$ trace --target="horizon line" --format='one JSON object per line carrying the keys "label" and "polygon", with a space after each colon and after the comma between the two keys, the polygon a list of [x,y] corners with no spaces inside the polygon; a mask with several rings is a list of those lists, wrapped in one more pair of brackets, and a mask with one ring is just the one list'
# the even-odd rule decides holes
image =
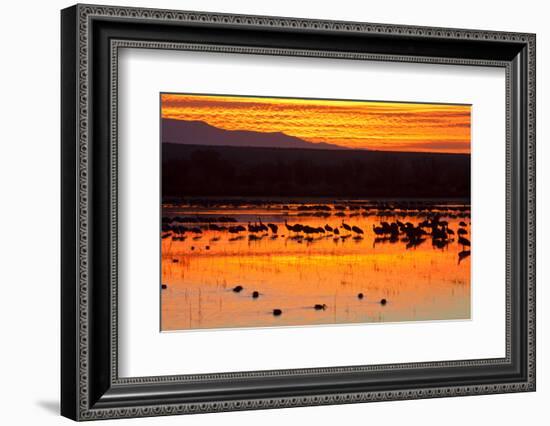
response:
{"label": "horizon line", "polygon": [[161,141],[161,144],[166,144],[182,146],[191,146],[211,148],[222,148],[251,149],[264,149],[287,150],[321,151],[335,152],[336,151],[351,152],[355,151],[373,153],[385,153],[408,154],[422,154],[445,155],[458,155],[471,156],[471,152],[464,153],[462,152],[449,152],[427,151],[409,151],[387,150],[364,148],[354,148],[340,147],[343,149],[312,148],[295,147],[251,146],[221,145],[205,145],[185,143],[177,142]]}
{"label": "horizon line", "polygon": [[339,148],[340,149],[322,148],[289,147],[259,146],[245,145],[241,146],[235,145],[205,145],[181,142],[163,141],[161,130],[161,143],[167,143],[177,145],[188,145],[208,147],[251,148],[270,149],[294,149],[309,150],[340,151],[355,151],[378,152],[414,153],[433,154],[469,155],[471,155],[471,150],[467,152],[432,151],[390,150],[367,148],[362,148],[346,147],[346,146],[333,143],[308,141],[297,136],[289,135],[282,131],[270,132],[264,132],[246,129],[224,129],[213,125],[201,120],[190,120],[168,117],[159,117],[163,120],[181,121],[191,123],[200,123],[219,130],[227,132],[246,132],[264,134],[279,134],[298,139],[303,142],[313,145],[322,146],[330,146]]}
{"label": "horizon line", "polygon": [[354,99],[333,99],[284,97],[280,96],[193,94],[162,92],[160,96],[160,116],[175,123],[199,123],[226,131],[245,131],[263,134],[281,134],[314,144],[326,143],[336,147],[345,147],[349,149],[366,149],[432,152],[469,152],[471,148],[471,104],[401,101],[369,101]]}

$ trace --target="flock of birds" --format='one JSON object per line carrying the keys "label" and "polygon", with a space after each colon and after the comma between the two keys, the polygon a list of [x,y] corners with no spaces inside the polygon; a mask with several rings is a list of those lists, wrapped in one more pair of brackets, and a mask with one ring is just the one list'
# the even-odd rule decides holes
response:
{"label": "flock of birds", "polygon": [[[324,303],[316,303],[311,308],[317,311],[324,311],[329,307]],[[241,285],[236,285],[230,290],[234,293],[241,293],[246,289]],[[283,310],[280,308],[275,308],[270,312],[275,316],[280,316],[283,314]],[[258,299],[261,294],[259,291],[255,290],[250,293],[252,298],[253,299]],[[385,306],[388,303],[387,299],[383,298],[378,301],[381,306]],[[357,299],[362,300],[365,298],[365,295],[361,292],[357,294]],[[165,284],[161,285],[162,290],[165,290],[169,287]]]}
{"label": "flock of birds", "polygon": [[[288,223],[288,216],[283,223],[265,223],[258,217],[256,221],[240,225],[235,218],[226,216],[216,217],[162,217],[162,238],[170,238],[175,241],[184,241],[188,236],[194,240],[200,240],[206,230],[232,234],[228,241],[244,240],[246,233],[249,241],[256,241],[268,237],[273,239],[284,237],[300,242],[311,242],[323,238],[331,238],[336,242],[351,238],[357,241],[363,240],[365,233],[371,231],[346,222],[359,214],[356,207],[336,206],[332,207],[337,211],[334,215],[343,218],[337,225],[327,223],[323,226],[315,226],[305,223]],[[431,238],[433,248],[444,249],[454,241],[463,248],[458,254],[458,264],[470,255],[470,241],[467,237],[469,224],[462,220],[458,223],[458,228],[452,229],[446,219],[466,218],[470,216],[465,207],[456,209],[459,211],[430,211],[431,209],[408,211],[404,210],[398,211],[391,205],[374,212],[368,210],[362,213],[363,217],[374,215],[384,219],[372,225],[373,244],[404,242],[407,249],[416,248]],[[332,215],[327,206],[298,206],[295,218],[302,216],[328,217]],[[324,311],[329,307],[322,302],[310,307],[317,311]],[[246,289],[241,285],[236,285],[230,290],[234,293],[243,293]],[[252,299],[257,299],[263,295],[257,290],[252,290],[249,294]],[[284,311],[280,308],[275,308],[270,312],[274,316],[281,316]],[[419,217],[416,225],[409,221],[401,221],[408,217]],[[389,302],[384,298],[377,301],[382,307]],[[359,301],[367,297],[362,293],[355,295]],[[216,241],[221,238],[215,235],[209,241]],[[347,215],[343,211],[347,208],[352,211]],[[166,284],[162,284],[163,291],[168,288]],[[206,245],[204,249],[209,250],[210,246]],[[196,248],[191,245],[191,251]],[[346,215],[349,219],[343,220]]]}
{"label": "flock of birds", "polygon": [[456,242],[462,247],[462,251],[458,253],[458,264],[471,254],[469,248],[471,244],[470,240],[466,237],[468,233],[466,222],[460,220],[458,229],[456,231],[450,228],[448,221],[442,219],[440,214],[434,214],[422,221],[417,226],[409,222],[402,223],[399,219],[391,223],[384,221],[378,226],[373,225],[373,231],[376,236],[373,243],[386,242],[395,243],[399,241],[405,242],[407,249],[418,246],[423,243],[429,238],[431,238],[432,246],[439,249],[443,249],[451,243],[455,241],[455,236],[457,236]]}
{"label": "flock of birds", "polygon": [[[170,238],[175,241],[184,241],[190,233],[192,236],[193,240],[200,240],[204,231],[228,232],[230,234],[238,234],[238,236],[230,238],[229,241],[235,241],[245,238],[240,234],[248,232],[248,241],[257,241],[267,237],[274,239],[281,237],[285,237],[286,234],[279,232],[282,225],[278,225],[274,223],[265,223],[259,218],[254,223],[248,222],[247,226],[239,225],[233,225],[227,226],[214,223],[204,224],[201,226],[186,226],[178,222],[178,217],[162,223],[162,232],[161,236],[163,239]],[[332,237],[336,242],[340,239],[344,241],[352,236],[354,240],[358,241],[362,240],[365,233],[363,229],[356,225],[349,225],[342,220],[341,225],[333,226],[327,224],[323,226],[313,226],[306,224],[298,223],[290,224],[285,219],[284,228],[288,233],[288,238],[300,242],[304,241],[311,242],[324,237]],[[219,237],[214,237],[213,241],[219,240]]]}
{"label": "flock of birds", "polygon": [[[312,309],[318,311],[324,311],[329,307],[324,303],[313,304]],[[281,308],[276,308],[271,311],[274,316],[280,316],[283,312]],[[243,291],[245,287],[238,285],[231,290],[235,293],[239,293]],[[260,296],[259,292],[255,290],[251,294],[252,298],[256,299]],[[383,298],[378,302],[384,307],[387,303],[387,299]],[[365,297],[363,293],[358,293],[357,298],[362,301]]]}
{"label": "flock of birds", "polygon": [[[177,217],[163,218],[161,238],[170,238],[175,241],[184,241],[190,233],[192,240],[201,240],[204,231],[227,232],[234,235],[228,241],[237,241],[246,237],[241,234],[248,233],[248,241],[257,241],[267,237],[274,239],[285,236],[300,243],[304,241],[309,243],[325,238],[332,238],[336,242],[351,238],[356,241],[360,241],[364,239],[365,230],[357,225],[347,223],[343,220],[337,225],[312,226],[298,222],[291,224],[285,219],[283,228],[275,223],[264,223],[260,217],[254,223],[248,222],[247,226],[235,223],[237,219],[230,217],[213,217],[207,218]],[[382,221],[377,225],[372,224],[372,231],[375,235],[373,245],[386,242],[391,243],[404,242],[407,249],[416,248],[430,238],[433,248],[443,249],[455,241],[462,247],[462,251],[458,254],[458,263],[470,255],[470,241],[467,237],[468,233],[466,221],[460,220],[458,229],[454,230],[450,227],[448,222],[441,213],[428,213],[423,220],[416,225],[408,221],[404,222],[399,219]],[[220,236],[214,236],[210,241],[215,242],[219,240]],[[206,251],[211,248],[207,244]],[[196,248],[191,245],[191,251]]]}

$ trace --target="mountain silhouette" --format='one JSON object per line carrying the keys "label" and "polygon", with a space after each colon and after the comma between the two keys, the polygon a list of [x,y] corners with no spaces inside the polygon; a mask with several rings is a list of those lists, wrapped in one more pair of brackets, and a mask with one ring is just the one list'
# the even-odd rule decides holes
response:
{"label": "mountain silhouette", "polygon": [[275,148],[291,148],[312,149],[335,150],[347,150],[348,148],[336,145],[325,143],[312,143],[299,138],[287,135],[281,132],[277,132],[267,133],[243,130],[226,130],[215,127],[201,121],[191,121],[171,119],[162,119],[162,130],[161,137],[163,143],[169,143],[190,145],[213,146],[250,147]]}

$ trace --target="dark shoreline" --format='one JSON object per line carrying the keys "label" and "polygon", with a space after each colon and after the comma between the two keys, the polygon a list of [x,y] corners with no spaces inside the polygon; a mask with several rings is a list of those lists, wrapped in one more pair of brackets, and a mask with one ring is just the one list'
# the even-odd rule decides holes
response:
{"label": "dark shoreline", "polygon": [[165,199],[169,197],[203,198],[212,197],[227,199],[238,197],[290,198],[301,197],[313,199],[323,198],[344,199],[468,199],[470,195],[470,154],[411,153],[382,151],[289,149],[186,145],[163,143],[162,148],[162,194]]}
{"label": "dark shoreline", "polygon": [[167,197],[162,200],[163,205],[175,204],[234,205],[242,205],[246,204],[251,205],[286,204],[331,204],[338,203],[352,205],[371,205],[375,206],[380,204],[413,205],[430,205],[461,204],[467,206],[471,204],[470,198],[459,197],[453,198],[446,197],[432,198],[426,198],[380,197],[376,198],[372,197],[367,198],[325,197],[280,197],[276,196],[270,197],[245,197],[235,196],[231,197],[223,196],[208,196],[206,197]]}

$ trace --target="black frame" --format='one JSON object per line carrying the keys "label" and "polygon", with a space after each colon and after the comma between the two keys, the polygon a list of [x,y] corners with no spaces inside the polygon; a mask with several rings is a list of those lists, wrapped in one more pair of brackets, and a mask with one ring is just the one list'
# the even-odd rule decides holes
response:
{"label": "black frame", "polygon": [[[61,301],[62,338],[61,414],[76,420],[268,408],[525,391],[535,391],[535,35],[528,34],[235,15],[82,5],[76,5],[61,12],[62,82],[62,268]],[[116,152],[116,119],[117,49],[124,47],[209,50],[275,55],[324,56],[345,58],[505,67],[507,75],[507,357],[495,359],[371,366],[331,367],[316,369],[214,374],[209,375],[130,378],[119,378],[117,373],[116,200],[117,189]]]}

